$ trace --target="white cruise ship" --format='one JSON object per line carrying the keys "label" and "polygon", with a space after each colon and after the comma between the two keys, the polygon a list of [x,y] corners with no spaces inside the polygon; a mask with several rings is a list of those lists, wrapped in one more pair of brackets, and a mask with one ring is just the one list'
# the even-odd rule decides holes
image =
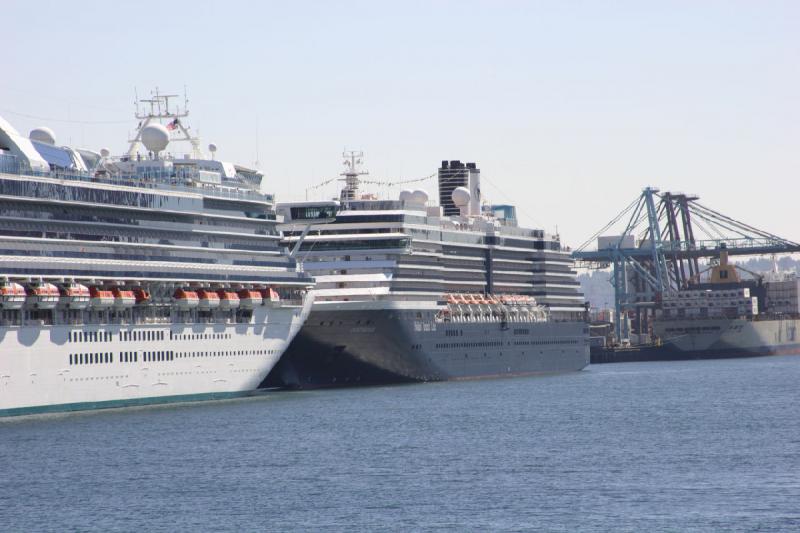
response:
{"label": "white cruise ship", "polygon": [[345,185],[338,200],[278,204],[278,215],[283,217],[282,229],[287,245],[292,246],[305,271],[316,277],[315,302],[309,319],[268,379],[268,385],[302,388],[561,372],[583,369],[589,362],[588,327],[584,319],[585,307],[568,250],[563,249],[557,236],[517,226],[514,206],[485,206],[480,202],[480,173],[475,164],[446,160],[438,171],[439,203],[435,205],[424,191],[403,191],[396,200],[380,200],[359,193],[361,153],[347,153]]}
{"label": "white cruise ship", "polygon": [[[171,95],[158,94],[137,104],[138,129],[126,155],[112,158],[107,150],[93,151],[59,146],[51,129],[38,127],[26,138],[0,117],[0,416],[230,397],[252,393],[276,363],[310,312],[312,279],[300,271],[281,246],[272,196],[261,192],[262,173],[215,159],[216,146],[210,144],[211,159],[205,157],[185,122],[187,110],[171,107]],[[172,155],[179,140],[192,146],[190,155]]]}

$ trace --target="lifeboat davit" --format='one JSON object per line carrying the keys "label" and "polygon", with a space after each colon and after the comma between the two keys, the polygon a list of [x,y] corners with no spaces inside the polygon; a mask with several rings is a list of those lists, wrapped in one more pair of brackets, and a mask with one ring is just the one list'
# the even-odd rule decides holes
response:
{"label": "lifeboat davit", "polygon": [[174,303],[176,307],[182,310],[187,310],[199,307],[199,297],[197,292],[181,288],[176,290],[173,296]]}
{"label": "lifeboat davit", "polygon": [[28,287],[27,295],[30,306],[36,309],[53,309],[58,305],[60,298],[60,293],[58,289],[55,285],[48,283],[42,283],[42,284]]}
{"label": "lifeboat davit", "polygon": [[8,282],[0,284],[0,309],[16,310],[20,309],[24,306],[26,299],[26,292],[23,286],[17,283],[12,282]]}
{"label": "lifeboat davit", "polygon": [[71,283],[63,286],[60,291],[60,306],[69,309],[84,309],[89,306],[91,298],[89,288],[81,284],[75,283]]}
{"label": "lifeboat davit", "polygon": [[117,288],[115,288],[111,291],[114,298],[114,307],[118,309],[124,309],[129,308],[134,306],[136,302],[136,298],[134,292],[131,290],[124,290]]}
{"label": "lifeboat davit", "polygon": [[149,303],[150,298],[150,294],[147,290],[140,288],[134,288],[133,292],[137,305],[141,305],[144,304]]}
{"label": "lifeboat davit", "polygon": [[263,303],[263,299],[261,293],[255,290],[244,289],[237,292],[237,296],[238,295],[240,303],[240,307],[243,309],[252,309],[257,306],[259,306]]}
{"label": "lifeboat davit", "polygon": [[205,310],[217,309],[220,305],[220,300],[219,296],[215,291],[207,289],[201,289],[197,291],[199,299],[199,308]]}
{"label": "lifeboat davit", "polygon": [[108,309],[114,305],[114,296],[112,291],[103,289],[96,287],[90,287],[89,291],[90,293],[90,304],[93,309]]}
{"label": "lifeboat davit", "polygon": [[446,294],[446,302],[449,304],[456,304],[457,302],[456,298],[452,294],[448,294],[447,296]]}
{"label": "lifeboat davit", "polygon": [[226,310],[237,309],[240,305],[240,300],[236,292],[224,289],[217,290],[217,295],[219,296],[220,306],[221,309]]}

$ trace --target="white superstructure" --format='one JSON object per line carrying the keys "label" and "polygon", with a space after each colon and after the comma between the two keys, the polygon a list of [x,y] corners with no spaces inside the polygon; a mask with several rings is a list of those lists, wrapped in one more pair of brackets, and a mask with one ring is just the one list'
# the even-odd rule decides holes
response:
{"label": "white superstructure", "polygon": [[[136,115],[141,121],[127,154],[112,158],[107,150],[93,151],[57,146],[54,132],[38,127],[27,139],[0,118],[0,416],[6,415],[233,396],[256,390],[303,324],[313,299],[307,292],[313,282],[282,249],[271,195],[261,193],[261,172],[203,156],[197,140],[181,122],[187,112],[169,110],[169,95],[153,94],[150,113]],[[190,141],[193,153],[182,157],[169,152],[176,141]]]}

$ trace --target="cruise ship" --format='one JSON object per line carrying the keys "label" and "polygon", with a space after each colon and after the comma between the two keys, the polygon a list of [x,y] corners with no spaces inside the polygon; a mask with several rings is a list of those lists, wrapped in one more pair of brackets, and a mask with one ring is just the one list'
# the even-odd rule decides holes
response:
{"label": "cruise ship", "polygon": [[517,226],[515,206],[488,206],[481,203],[480,171],[474,163],[444,161],[438,170],[439,202],[434,206],[424,190],[403,190],[395,200],[382,200],[360,193],[362,153],[347,152],[344,185],[338,200],[279,204],[277,208],[286,245],[295,252],[305,271],[316,278],[315,299],[310,317],[267,380],[266,385],[302,388],[458,379],[578,371],[589,363],[589,340],[585,306],[569,251],[562,247],[558,236]]}
{"label": "cruise ship", "polygon": [[[35,128],[27,138],[0,117],[0,416],[233,397],[252,393],[272,369],[311,311],[313,279],[299,270],[280,242],[273,196],[261,192],[263,175],[255,170],[216,159],[216,146],[210,145],[207,157],[186,123],[187,108],[173,105],[174,95],[156,94],[137,103],[138,126],[126,154],[112,157],[107,149],[96,151],[60,146],[50,128]],[[190,147],[190,154],[173,155],[180,143]]]}

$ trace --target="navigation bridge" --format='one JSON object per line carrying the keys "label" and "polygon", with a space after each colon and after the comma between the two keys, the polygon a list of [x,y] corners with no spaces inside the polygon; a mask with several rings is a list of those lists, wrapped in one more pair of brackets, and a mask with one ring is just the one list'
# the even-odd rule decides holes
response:
{"label": "navigation bridge", "polygon": [[[657,189],[648,187],[616,217],[579,247],[573,254],[578,268],[599,269],[612,268],[611,283],[615,290],[615,331],[617,339],[629,338],[630,333],[644,334],[659,302],[665,293],[686,289],[691,282],[699,282],[702,273],[699,259],[704,258],[717,258],[723,248],[730,255],[760,255],[793,253],[800,252],[800,244],[780,237],[729,217],[698,202],[698,197],[681,193],[661,192]],[[633,317],[633,331],[628,331],[627,315]],[[595,241],[597,246],[595,250],[588,249]]]}

